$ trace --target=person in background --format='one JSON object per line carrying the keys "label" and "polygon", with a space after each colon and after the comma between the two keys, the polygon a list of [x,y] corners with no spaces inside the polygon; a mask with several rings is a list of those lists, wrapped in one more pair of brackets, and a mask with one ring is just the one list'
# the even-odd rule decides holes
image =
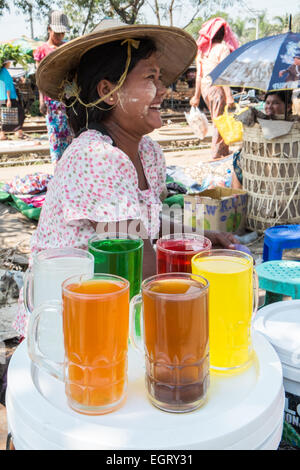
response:
{"label": "person in background", "polygon": [[300,116],[300,88],[296,88],[298,89],[294,89],[292,93],[292,114],[296,116]]}
{"label": "person in background", "polygon": [[[287,110],[290,114],[292,110],[292,96],[290,91],[281,91],[269,92],[265,94],[264,101],[264,110],[266,115],[271,119],[274,117],[278,118],[281,117],[284,119],[285,113],[285,106],[287,100]],[[242,152],[242,148],[233,154],[233,165],[232,182],[231,187],[234,189],[242,189],[243,177],[241,164]]]}
{"label": "person in background", "polygon": [[[238,48],[239,44],[229,25],[224,19],[218,17],[210,20],[203,25],[199,32],[199,37],[197,41],[198,49],[198,53],[196,59],[196,65],[197,69],[196,76],[195,94],[190,100],[190,106],[199,106],[201,95],[213,119],[223,114],[226,103],[229,108],[234,107],[234,100],[229,87],[212,86],[212,81],[209,75],[212,70],[234,50]],[[220,158],[229,155],[229,148],[224,142],[215,126],[213,126],[212,145],[211,150],[213,159]]]}
{"label": "person in background", "polygon": [[[49,139],[51,162],[55,163],[60,159],[64,151],[72,141],[72,134],[67,121],[65,106],[61,102],[49,98],[40,91],[39,93],[40,109],[41,114],[46,116],[46,121]],[[48,40],[34,51],[33,55],[38,69],[41,60],[62,45],[65,34],[69,29],[68,17],[62,11],[51,11],[48,29]]]}
{"label": "person in background", "polygon": [[18,99],[17,93],[14,85],[13,80],[8,70],[10,68],[12,60],[6,60],[0,70],[0,105],[9,108],[18,108],[18,125],[7,124],[1,125],[0,140],[7,140],[6,136],[5,131],[15,131],[15,136],[18,138],[24,138],[22,128],[25,117],[25,113]]}

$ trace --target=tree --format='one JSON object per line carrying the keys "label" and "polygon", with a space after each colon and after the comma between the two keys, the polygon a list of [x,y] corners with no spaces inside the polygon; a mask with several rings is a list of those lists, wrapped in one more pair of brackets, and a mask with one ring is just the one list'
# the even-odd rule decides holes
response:
{"label": "tree", "polygon": [[273,20],[277,21],[279,24],[274,27],[278,32],[278,33],[282,33],[287,31],[289,26],[289,16],[287,12],[285,15],[281,16],[277,16],[273,17]]}
{"label": "tree", "polygon": [[1,69],[6,61],[10,61],[15,64],[18,64],[22,66],[26,69],[28,64],[33,61],[31,55],[26,53],[22,51],[21,46],[15,46],[11,44],[1,44],[0,47],[0,69]]}
{"label": "tree", "polygon": [[103,10],[103,2],[100,0],[64,0],[61,9],[67,13],[70,25],[70,32],[67,37],[74,37],[85,34],[91,31],[99,22],[103,16],[107,16]]}
{"label": "tree", "polygon": [[71,37],[73,37],[84,34],[89,32],[105,17],[119,18],[124,23],[129,24],[133,24],[138,21],[142,21],[141,8],[144,6],[145,0],[64,0],[63,5],[63,10],[67,12],[70,20],[71,30]]}
{"label": "tree", "polygon": [[31,34],[31,38],[34,39],[34,18],[38,18],[41,19],[48,16],[49,12],[53,9],[53,2],[50,2],[50,0],[14,0],[14,4],[18,13],[19,11],[26,16],[28,21],[30,25]]}
{"label": "tree", "polygon": [[242,38],[244,38],[246,33],[246,26],[248,22],[248,19],[246,18],[236,18],[233,24],[232,23],[232,28],[235,33],[241,42],[242,42]]}
{"label": "tree", "polygon": [[0,16],[2,16],[3,15],[5,11],[9,11],[9,7],[8,2],[4,0],[0,0]]}
{"label": "tree", "polygon": [[[110,6],[112,12],[116,13],[123,22],[127,24],[132,24],[136,23],[140,13],[141,8],[145,5],[145,0],[107,0],[107,2]],[[171,3],[175,0],[170,0]]]}
{"label": "tree", "polygon": [[[152,11],[158,24],[167,24],[171,26],[179,26],[186,29],[193,24],[195,28],[195,20],[197,24],[203,19],[205,20],[211,17],[216,7],[225,7],[230,6],[236,2],[236,0],[185,0],[183,3],[182,0],[169,0],[164,2],[156,0],[147,0],[146,4]],[[181,17],[185,18],[185,24],[182,24]],[[199,16],[201,11],[201,17]]]}
{"label": "tree", "polygon": [[297,15],[293,16],[292,21],[292,31],[295,32],[300,32],[300,14],[295,14]]}
{"label": "tree", "polygon": [[191,24],[185,28],[187,32],[188,32],[196,39],[198,38],[198,34],[200,29],[201,29],[203,23],[213,18],[220,17],[224,19],[232,26],[229,17],[228,13],[227,13],[223,11],[217,11],[213,14],[208,16],[200,17],[198,17],[194,20],[193,20]]}
{"label": "tree", "polygon": [[[159,24],[165,24],[172,25],[184,28],[192,22],[202,11],[205,17],[213,12],[213,9],[219,6],[225,7],[233,4],[236,0],[183,0],[143,0],[52,0],[14,0],[14,4],[19,12],[26,15],[31,27],[31,36],[34,37],[34,19],[44,20],[52,9],[64,10],[69,17],[71,30],[68,37],[75,37],[89,32],[105,17],[119,18],[124,23],[130,24],[139,23],[154,22],[149,17],[149,12],[154,14],[155,21]],[[1,5],[8,0],[0,0],[0,13],[1,11]],[[185,24],[182,24],[181,15],[186,19]]]}
{"label": "tree", "polygon": [[[268,36],[270,36],[277,33],[276,28],[276,26],[268,21],[266,14],[266,10],[265,10],[260,14],[258,16],[258,20],[259,36],[260,38]],[[255,37],[256,28],[253,28],[247,32],[249,32],[249,40],[253,40],[257,37]],[[250,18],[248,23],[255,24],[256,24],[256,19],[254,18]]]}

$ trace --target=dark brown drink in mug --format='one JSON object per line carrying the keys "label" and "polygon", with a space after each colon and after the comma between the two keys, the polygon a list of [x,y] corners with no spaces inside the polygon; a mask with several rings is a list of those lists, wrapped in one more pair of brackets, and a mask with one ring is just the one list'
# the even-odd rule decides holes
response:
{"label": "dark brown drink in mug", "polygon": [[208,304],[208,285],[206,280],[202,278],[203,284],[188,275],[172,275],[168,279],[168,275],[156,276],[143,289],[143,314],[146,372],[146,385],[149,397],[153,404],[166,411],[180,412],[191,411],[202,405],[205,399],[209,382],[209,355]]}

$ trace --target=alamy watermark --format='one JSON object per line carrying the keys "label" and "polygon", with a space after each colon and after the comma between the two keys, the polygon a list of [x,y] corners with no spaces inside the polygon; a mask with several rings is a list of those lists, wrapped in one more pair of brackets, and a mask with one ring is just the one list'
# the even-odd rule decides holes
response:
{"label": "alamy watermark", "polygon": [[109,214],[105,214],[111,221],[107,222],[103,216],[103,209],[99,206],[99,215],[104,218],[103,222],[98,222],[96,228],[97,234],[126,234],[133,237],[138,237],[144,240],[148,238],[150,233],[153,240],[171,233],[182,233],[186,234],[191,233],[204,234],[204,204],[196,203],[193,207],[186,204],[184,208],[178,204],[169,205],[159,203],[149,206],[140,203],[136,208],[125,199],[118,203],[114,203]]}

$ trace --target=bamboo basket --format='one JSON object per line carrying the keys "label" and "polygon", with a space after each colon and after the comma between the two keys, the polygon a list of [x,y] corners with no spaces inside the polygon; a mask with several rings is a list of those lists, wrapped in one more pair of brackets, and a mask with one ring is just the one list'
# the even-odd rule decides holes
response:
{"label": "bamboo basket", "polygon": [[246,227],[259,233],[272,226],[286,224],[300,224],[300,123],[295,121],[289,133],[271,140],[265,140],[260,125],[256,124],[252,127],[244,126],[244,133],[241,163],[243,174],[243,188],[248,192]]}
{"label": "bamboo basket", "polygon": [[0,107],[0,121],[1,125],[5,125],[6,124],[11,125],[18,124],[18,108],[16,107],[9,108],[5,107]]}

